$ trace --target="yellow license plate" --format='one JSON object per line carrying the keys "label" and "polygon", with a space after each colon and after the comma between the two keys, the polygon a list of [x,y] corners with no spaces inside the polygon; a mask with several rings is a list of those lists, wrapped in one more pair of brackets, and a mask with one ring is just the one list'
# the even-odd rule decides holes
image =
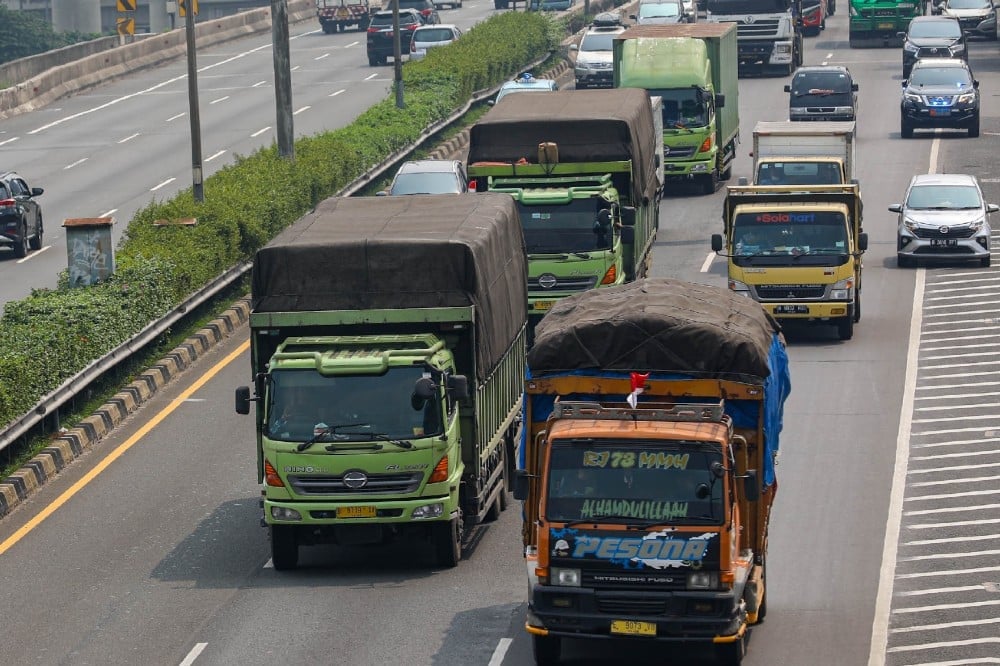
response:
{"label": "yellow license plate", "polygon": [[533,304],[534,309],[537,311],[545,311],[550,310],[553,306],[556,301],[535,301]]}
{"label": "yellow license plate", "polygon": [[656,623],[626,620],[612,621],[610,630],[612,634],[639,636],[656,636]]}
{"label": "yellow license plate", "polygon": [[895,28],[895,23],[890,22],[877,23],[877,30],[891,30]]}
{"label": "yellow license plate", "polygon": [[377,514],[375,506],[349,506],[345,507],[337,507],[337,518],[375,518]]}

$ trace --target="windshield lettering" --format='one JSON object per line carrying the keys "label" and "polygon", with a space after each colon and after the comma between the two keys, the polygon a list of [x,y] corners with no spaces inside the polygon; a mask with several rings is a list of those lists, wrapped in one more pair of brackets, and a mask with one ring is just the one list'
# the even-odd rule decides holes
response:
{"label": "windshield lettering", "polygon": [[688,515],[688,502],[637,501],[615,500],[587,500],[583,502],[580,512],[580,519],[595,519],[601,516],[611,515],[644,520],[671,521],[677,518],[682,518]]}

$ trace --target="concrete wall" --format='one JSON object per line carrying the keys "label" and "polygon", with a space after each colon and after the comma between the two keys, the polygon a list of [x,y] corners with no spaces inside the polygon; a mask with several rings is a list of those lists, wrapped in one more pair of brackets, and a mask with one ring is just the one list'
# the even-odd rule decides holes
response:
{"label": "concrete wall", "polygon": [[26,81],[58,65],[82,59],[88,56],[114,48],[119,45],[119,39],[115,37],[104,37],[99,39],[67,46],[59,49],[36,55],[23,58],[0,65],[0,86],[9,86],[19,82]]}
{"label": "concrete wall", "polygon": [[[183,28],[168,32],[139,38],[134,43],[99,52],[80,59],[65,60],[65,55],[57,56],[63,49],[35,57],[49,59],[45,64],[50,66],[42,72],[24,79],[18,78],[9,80],[18,83],[0,91],[0,118],[4,118],[44,106],[59,98],[91,86],[97,85],[140,69],[151,67],[186,56],[186,42]],[[268,32],[272,29],[270,7],[237,14],[216,20],[199,22],[196,26],[196,42],[199,49],[225,41],[260,32]],[[315,18],[315,0],[288,0],[289,23]]]}

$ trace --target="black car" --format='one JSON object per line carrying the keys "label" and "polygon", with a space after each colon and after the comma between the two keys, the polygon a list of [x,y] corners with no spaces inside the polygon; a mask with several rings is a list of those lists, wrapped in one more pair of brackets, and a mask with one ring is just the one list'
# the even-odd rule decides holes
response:
{"label": "black car", "polygon": [[13,172],[3,172],[0,176],[0,246],[8,246],[12,248],[15,257],[22,258],[27,255],[29,248],[33,250],[42,249],[43,223],[41,208],[33,198],[42,195],[43,189],[38,187],[30,188],[22,177]]}
{"label": "black car", "polygon": [[784,90],[789,93],[789,121],[811,120],[855,121],[857,112],[857,92],[859,87],[846,67],[825,65],[802,67],[797,69],[790,84],[784,86]]}
{"label": "black car", "polygon": [[975,80],[968,65],[962,60],[941,59],[921,59],[915,63],[908,79],[904,80],[901,107],[900,134],[904,138],[911,138],[915,128],[939,128],[967,129],[969,137],[978,137],[980,133],[980,101],[979,82]]}
{"label": "black car", "polygon": [[[394,41],[393,12],[383,10],[373,14],[367,32],[367,55],[370,66],[384,65],[389,57],[394,56]],[[401,53],[407,53],[414,31],[425,23],[417,10],[413,9],[401,10],[399,12],[399,18]]]}
{"label": "black car", "polygon": [[[425,24],[436,24],[441,23],[440,17],[435,4],[433,0],[398,0],[400,10],[406,10],[413,9],[419,12]],[[396,0],[386,0],[381,9],[383,11],[391,11],[396,3]],[[458,3],[459,7],[462,4]]]}
{"label": "black car", "polygon": [[959,21],[955,18],[943,16],[919,16],[912,19],[906,33],[898,33],[904,39],[902,55],[903,78],[908,77],[913,64],[920,58],[956,58],[968,61],[968,50],[966,38]]}

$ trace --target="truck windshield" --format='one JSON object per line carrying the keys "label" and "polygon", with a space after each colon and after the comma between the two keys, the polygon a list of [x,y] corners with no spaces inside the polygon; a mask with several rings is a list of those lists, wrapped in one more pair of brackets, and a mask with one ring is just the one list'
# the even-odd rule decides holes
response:
{"label": "truck windshield", "polygon": [[658,96],[662,98],[662,112],[664,128],[678,128],[703,127],[708,125],[712,113],[710,97],[697,88],[684,88],[680,89],[658,89],[648,91],[651,97]]}
{"label": "truck windshield", "polygon": [[313,370],[276,370],[271,373],[267,410],[267,434],[271,439],[297,442],[311,439],[317,431],[335,427],[322,441],[343,440],[369,440],[377,437],[398,438],[425,437],[441,433],[442,427],[440,401],[432,400],[415,410],[411,399],[415,384],[422,375],[422,369],[417,367],[391,368],[381,375],[325,376]]}
{"label": "truck windshield", "polygon": [[844,215],[839,212],[824,212],[812,211],[804,212],[775,211],[770,212],[741,213],[736,216],[732,231],[734,261],[739,265],[835,265],[843,262],[850,251],[847,226]]}
{"label": "truck windshield", "polygon": [[531,254],[587,252],[612,249],[613,244],[613,231],[609,226],[597,224],[598,211],[607,206],[605,200],[594,198],[572,199],[568,204],[527,205],[519,202],[518,207],[523,229],[527,252]]}
{"label": "truck windshield", "polygon": [[842,184],[841,165],[835,161],[795,162],[766,161],[759,164],[756,184],[765,185],[809,185]]}
{"label": "truck windshield", "polygon": [[703,444],[681,441],[640,443],[621,441],[604,443],[569,441],[555,443],[552,448],[547,483],[546,517],[552,521],[594,520],[600,522],[601,517],[671,524],[721,524],[723,520],[723,481],[710,471],[712,464],[723,462],[718,452],[705,450]]}
{"label": "truck windshield", "polygon": [[788,11],[791,5],[791,0],[707,0],[706,9],[709,14],[725,15],[730,14],[747,14],[782,13]]}

